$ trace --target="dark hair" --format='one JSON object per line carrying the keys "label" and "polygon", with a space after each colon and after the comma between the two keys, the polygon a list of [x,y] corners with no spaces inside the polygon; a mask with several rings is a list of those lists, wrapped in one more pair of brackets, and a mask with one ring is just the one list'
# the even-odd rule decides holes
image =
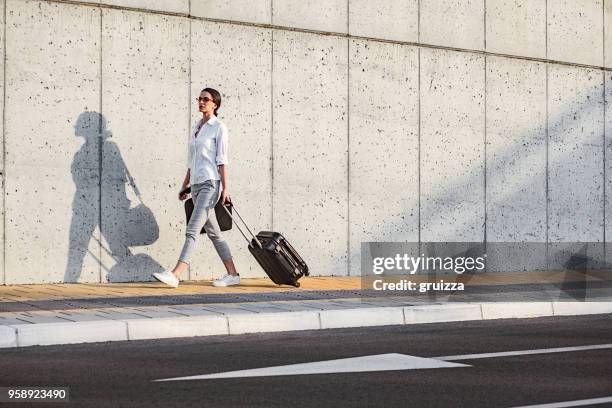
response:
{"label": "dark hair", "polygon": [[212,88],[205,88],[200,92],[208,92],[212,97],[213,101],[216,105],[217,106],[214,111],[214,114],[217,115],[218,110],[221,106],[221,94],[216,90]]}

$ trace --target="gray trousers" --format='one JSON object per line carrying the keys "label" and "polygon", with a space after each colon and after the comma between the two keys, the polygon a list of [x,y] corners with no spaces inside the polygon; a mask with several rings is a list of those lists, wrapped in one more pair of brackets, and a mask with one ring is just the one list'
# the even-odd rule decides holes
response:
{"label": "gray trousers", "polygon": [[224,261],[232,259],[231,253],[228,245],[222,236],[216,217],[214,214],[214,208],[220,196],[220,180],[208,180],[203,183],[195,184],[191,186],[191,192],[194,205],[194,209],[186,230],[186,237],[184,245],[180,255],[179,260],[188,264],[196,245],[196,239],[204,225],[206,228],[206,232],[213,244],[220,258]]}

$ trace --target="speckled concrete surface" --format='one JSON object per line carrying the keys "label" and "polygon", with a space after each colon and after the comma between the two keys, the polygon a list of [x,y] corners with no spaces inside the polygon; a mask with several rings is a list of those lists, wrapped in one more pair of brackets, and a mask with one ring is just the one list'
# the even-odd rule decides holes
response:
{"label": "speckled concrete surface", "polygon": [[272,0],[260,0],[256,1],[246,0],[200,0],[196,1],[192,1],[190,14],[194,16],[207,18],[266,24],[271,24],[272,16]]}
{"label": "speckled concrete surface", "polygon": [[[604,111],[603,100],[603,74],[597,71],[580,68],[562,67],[550,67],[549,76],[549,239],[550,243],[569,242],[603,242],[604,227],[603,176],[604,163],[603,152],[604,147],[603,128]],[[554,246],[548,265],[565,264],[572,255],[566,251],[564,243]]]}
{"label": "speckled concrete surface", "polygon": [[100,0],[101,4],[111,5],[131,8],[151,10],[152,11],[159,11],[173,13],[180,13],[185,14],[189,13],[189,8],[190,0]]}
{"label": "speckled concrete surface", "polygon": [[[524,245],[520,242],[545,242],[547,230],[546,154],[546,67],[542,63],[491,57],[487,60],[487,186],[486,192],[487,214],[486,232],[488,242],[516,242],[513,257],[487,251],[487,271],[506,270],[513,267],[519,270],[536,270],[546,267],[546,249],[544,245]],[[506,264],[503,260],[512,259],[513,265]],[[509,244],[505,249],[511,249]]]}
{"label": "speckled concrete surface", "polygon": [[548,24],[548,59],[558,60],[599,66],[603,66],[603,0],[548,0],[547,20]]}
{"label": "speckled concrete surface", "polygon": [[573,242],[598,242],[603,240],[603,120],[604,116],[603,95],[603,74],[598,71],[579,68],[549,66],[549,73],[549,225],[549,241],[554,242],[564,241]]}
{"label": "speckled concrete surface", "polygon": [[440,241],[458,242],[465,241],[478,242],[484,239],[484,95],[485,91],[484,56],[438,50],[421,50],[421,74],[420,79],[421,101],[421,216],[421,240],[425,242]]}
{"label": "speckled concrete surface", "polygon": [[272,21],[273,25],[292,27],[313,30],[343,33],[347,32],[348,13],[346,0],[273,0]]}
{"label": "speckled concrete surface", "polygon": [[427,44],[442,45],[449,47],[480,50],[484,49],[484,0],[420,0],[420,42]]}
{"label": "speckled concrete surface", "polygon": [[418,241],[418,147],[419,143],[418,136],[418,48],[401,45],[372,43],[367,41],[350,41],[350,119],[350,168],[349,191],[350,215],[350,275],[360,275],[361,242],[371,242]]}
{"label": "speckled concrete surface", "polygon": [[349,34],[357,36],[370,37],[392,40],[411,42],[418,42],[418,21],[419,15],[418,4],[418,0],[388,0],[380,2],[372,2],[368,0],[349,0]]}
{"label": "speckled concrete surface", "polygon": [[545,242],[546,236],[546,66],[541,63],[502,58],[490,57],[487,62],[487,239],[491,241],[506,242]]}
{"label": "speckled concrete surface", "polygon": [[546,58],[546,0],[486,0],[486,47],[487,51],[504,54],[519,55],[540,58]]}

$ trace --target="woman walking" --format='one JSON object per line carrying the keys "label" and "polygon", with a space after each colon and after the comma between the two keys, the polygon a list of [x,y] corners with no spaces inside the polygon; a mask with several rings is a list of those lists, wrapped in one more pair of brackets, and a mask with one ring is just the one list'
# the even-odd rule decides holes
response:
{"label": "woman walking", "polygon": [[188,169],[179,194],[179,200],[185,200],[188,194],[180,193],[191,185],[191,191],[194,204],[192,215],[187,227],[185,241],[178,261],[174,269],[152,274],[154,278],[172,287],[178,287],[181,273],[187,268],[192,254],[195,249],[196,240],[200,230],[205,226],[207,234],[214,246],[226,269],[227,274],[219,280],[212,281],[214,286],[225,286],[236,285],[240,283],[240,278],[236,271],[228,245],[222,235],[215,216],[210,217],[210,212],[214,208],[220,196],[224,204],[230,201],[227,170],[228,158],[228,132],[226,127],[216,116],[221,104],[221,95],[217,90],[210,88],[204,88],[196,99],[202,116],[201,120],[194,124],[190,137],[189,152],[190,167]]}

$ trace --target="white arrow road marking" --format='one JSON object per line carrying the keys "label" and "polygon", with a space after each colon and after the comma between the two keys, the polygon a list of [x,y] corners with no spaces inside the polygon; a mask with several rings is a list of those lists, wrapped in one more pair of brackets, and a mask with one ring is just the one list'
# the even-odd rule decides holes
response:
{"label": "white arrow road marking", "polygon": [[462,367],[470,366],[457,363],[448,363],[452,361],[512,356],[580,351],[612,348],[612,344],[595,345],[542,349],[487,353],[446,356],[425,358],[395,353],[340,359],[325,361],[278,366],[211,374],[153,380],[157,381],[170,381],[208,379],[257,377],[272,376],[338,373],[383,371],[437,368]]}
{"label": "white arrow road marking", "polygon": [[193,376],[162,379],[154,381],[171,381],[228,378],[301,375],[337,373],[362,372],[439,368],[462,367],[469,367],[469,365],[447,362],[429,358],[424,358],[394,353],[332,360],[252,369]]}
{"label": "white arrow road marking", "polygon": [[571,407],[592,405],[596,405],[605,403],[612,402],[612,397],[604,397],[600,398],[570,401],[553,403],[548,404],[534,405],[515,407],[516,408],[560,408]]}
{"label": "white arrow road marking", "polygon": [[526,350],[502,352],[491,353],[473,354],[449,356],[433,357],[438,360],[449,361],[465,360],[487,358],[512,356],[553,353],[565,352],[580,351],[612,348],[612,344],[602,344],[598,345],[582,346],[556,348],[542,349]]}

